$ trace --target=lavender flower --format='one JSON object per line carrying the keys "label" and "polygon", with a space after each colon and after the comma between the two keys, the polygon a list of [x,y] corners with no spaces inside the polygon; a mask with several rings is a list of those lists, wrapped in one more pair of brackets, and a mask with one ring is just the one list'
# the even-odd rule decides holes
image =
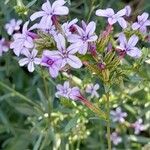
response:
{"label": "lavender flower", "polygon": [[27,51],[23,54],[27,57],[25,58],[23,58],[19,60],[19,64],[21,67],[25,65],[27,65],[28,69],[29,72],[33,72],[35,68],[34,65],[36,65],[34,64],[39,65],[41,61],[42,60],[36,57],[38,52],[37,50],[33,49],[31,53],[28,51]]}
{"label": "lavender flower", "polygon": [[77,100],[78,98],[79,95],[80,97],[80,91],[78,87],[76,87],[70,88],[70,85],[68,81],[66,81],[65,80],[64,85],[57,84],[59,85],[56,86],[57,90],[57,93],[56,91],[55,96],[59,98],[60,97],[64,97],[69,99],[69,98],[73,100]]}
{"label": "lavender flower", "polygon": [[136,130],[134,132],[135,134],[139,134],[140,132],[144,130],[144,125],[142,124],[143,120],[141,118],[139,119],[134,123],[133,122],[132,127]]}
{"label": "lavender flower", "polygon": [[96,37],[98,36],[94,34],[96,26],[95,22],[91,21],[93,22],[90,22],[87,26],[83,21],[82,24],[82,28],[80,28],[80,27],[76,25],[75,27],[77,28],[78,34],[73,34],[69,36],[68,35],[68,40],[70,43],[74,43],[72,45],[72,48],[73,46],[76,50],[77,48],[79,53],[84,55],[84,53],[85,55],[88,49],[88,45],[91,41],[92,42],[96,41],[98,37]]}
{"label": "lavender flower", "polygon": [[107,17],[108,19],[108,23],[111,25],[115,24],[117,21],[119,24],[123,29],[127,27],[127,23],[123,17],[124,16],[127,14],[127,9],[125,8],[119,11],[115,14],[114,10],[112,8],[109,8],[105,9],[99,9],[96,11],[96,15],[98,16]]}
{"label": "lavender flower", "polygon": [[29,23],[29,21],[27,22],[23,25],[22,33],[18,33],[14,34],[13,39],[14,37],[14,41],[11,43],[10,48],[13,49],[13,50],[15,54],[15,55],[19,56],[19,55],[24,53],[25,52],[29,49],[32,49],[34,45],[33,42],[33,38],[31,37],[32,33],[32,32],[29,31],[35,28],[34,27],[33,25],[31,28],[27,29],[27,27]]}
{"label": "lavender flower", "polygon": [[59,60],[60,60],[62,64],[61,63],[61,68],[62,68],[67,64],[69,64],[71,67],[76,68],[81,68],[82,64],[81,60],[76,56],[75,57],[75,53],[76,53],[78,49],[75,48],[74,45],[72,45],[67,48],[66,47],[65,39],[61,34],[57,34],[59,35],[55,36],[55,38],[57,45],[58,51],[54,50],[55,51],[49,51],[49,54],[50,56],[59,58]]}
{"label": "lavender flower", "polygon": [[68,36],[75,32],[76,30],[76,29],[75,25],[78,21],[77,17],[76,19],[73,19],[72,21],[64,23],[62,26],[62,29],[65,35]]}
{"label": "lavender flower", "polygon": [[142,57],[141,56],[142,54],[140,50],[136,47],[134,46],[136,45],[138,41],[138,37],[136,35],[132,35],[129,39],[128,42],[124,34],[122,32],[119,36],[119,39],[118,39],[120,43],[120,44],[121,45],[116,48],[120,49],[130,56],[136,58]]}
{"label": "lavender flower", "polygon": [[137,18],[137,22],[133,23],[132,28],[134,30],[138,30],[143,33],[146,33],[147,31],[147,26],[150,26],[150,20],[148,20],[149,14],[147,13],[143,13],[143,14],[138,16]]}
{"label": "lavender flower", "polygon": [[47,50],[46,49],[43,53],[42,58],[41,65],[47,67],[49,70],[50,75],[54,78],[58,76],[59,71],[61,68],[62,61],[61,61],[60,57],[55,56],[51,56],[51,52]]}
{"label": "lavender flower", "polygon": [[7,52],[9,49],[9,48],[6,43],[5,38],[2,38],[0,41],[0,55],[1,57],[3,52]]}
{"label": "lavender flower", "polygon": [[99,98],[99,93],[98,95],[97,91],[99,88],[99,84],[94,84],[96,85],[90,84],[89,84],[86,89],[86,92],[91,94],[91,98],[95,97],[98,98]]}
{"label": "lavender flower", "polygon": [[53,24],[55,24],[56,18],[57,16],[66,15],[69,13],[69,9],[65,6],[63,6],[66,2],[63,0],[57,0],[51,5],[49,1],[50,0],[46,0],[48,1],[46,2],[42,5],[42,10],[34,13],[30,18],[32,21],[38,18],[39,18],[43,17],[42,18],[40,22],[40,25],[43,26],[45,26],[47,28]]}
{"label": "lavender flower", "polygon": [[119,106],[117,109],[116,107],[116,111],[112,111],[109,113],[113,116],[112,117],[113,122],[118,122],[122,123],[126,120],[123,118],[127,117],[127,113],[126,112],[122,112],[121,108]]}
{"label": "lavender flower", "polygon": [[113,142],[114,145],[117,145],[122,142],[122,138],[120,136],[119,137],[117,132],[113,132],[111,135],[111,137],[110,137],[112,142]]}
{"label": "lavender flower", "polygon": [[14,31],[18,31],[20,28],[21,23],[22,25],[22,20],[18,20],[16,21],[15,19],[11,19],[10,22],[5,25],[5,29],[6,29],[8,34],[11,35],[12,35]]}

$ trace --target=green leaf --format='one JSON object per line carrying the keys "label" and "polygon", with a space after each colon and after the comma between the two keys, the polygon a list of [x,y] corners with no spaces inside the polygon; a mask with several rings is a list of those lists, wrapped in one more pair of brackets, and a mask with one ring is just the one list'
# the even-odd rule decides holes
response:
{"label": "green leaf", "polygon": [[42,140],[43,136],[42,132],[39,137],[34,146],[33,150],[39,150]]}
{"label": "green leaf", "polygon": [[69,131],[76,126],[78,118],[80,117],[76,116],[75,117],[71,119],[68,123],[65,128],[65,132],[68,132]]}

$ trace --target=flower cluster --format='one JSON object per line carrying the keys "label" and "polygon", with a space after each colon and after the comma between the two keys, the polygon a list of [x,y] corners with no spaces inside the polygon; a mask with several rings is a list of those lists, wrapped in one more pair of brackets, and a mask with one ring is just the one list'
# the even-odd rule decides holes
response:
{"label": "flower cluster", "polygon": [[[8,35],[13,37],[10,42],[6,42],[3,37],[0,41],[0,57],[3,52],[7,52],[9,48],[12,50],[18,59],[19,66],[27,66],[28,72],[33,72],[36,68],[37,64],[41,69],[44,69],[49,72],[50,76],[54,78],[58,77],[60,73],[66,71],[66,68],[72,70],[81,68],[85,66],[91,68],[93,75],[98,71],[103,78],[108,84],[109,75],[114,71],[108,71],[111,69],[115,70],[111,61],[115,61],[115,64],[119,63],[121,65],[120,61],[127,55],[135,59],[142,57],[142,52],[138,46],[138,42],[140,39],[139,34],[147,38],[147,27],[150,26],[150,20],[148,19],[149,15],[145,12],[137,17],[137,21],[133,23],[127,21],[131,13],[131,7],[127,6],[115,13],[112,8],[100,9],[96,10],[95,14],[100,17],[104,17],[108,19],[107,26],[106,30],[102,32],[102,34],[96,36],[96,27],[97,25],[95,21],[86,22],[82,20],[81,22],[76,18],[72,20],[61,23],[60,18],[62,16],[69,15],[69,8],[65,5],[67,1],[61,0],[55,0],[52,4],[47,0],[42,6],[40,11],[35,12],[31,15],[29,20],[22,25],[22,20],[17,20],[13,19],[5,25]],[[59,84],[56,87],[57,91],[54,95],[58,98],[62,97],[73,100],[79,100],[96,113],[105,117],[101,111],[96,107],[86,100],[86,99],[81,93],[80,89],[77,87],[70,87],[69,81],[65,81],[63,85]],[[112,118],[113,122],[124,123],[128,113],[122,111],[119,106],[115,111],[111,111]],[[99,98],[100,96],[97,91],[99,90],[99,84],[94,84],[92,83],[87,85],[86,90],[85,88],[86,93],[91,94],[91,98]],[[145,129],[142,124],[142,119],[140,119],[131,125],[135,130],[135,134],[138,134]],[[121,26],[122,31],[117,35],[117,38],[113,38],[110,40],[110,35],[113,31],[114,24],[117,23]],[[112,142],[116,145],[122,141],[117,132],[113,132],[111,136]],[[48,40],[44,37],[41,44],[43,47],[44,43],[47,47],[42,48],[42,50],[38,48],[37,44],[41,39],[41,34],[44,36],[48,36]],[[108,67],[106,60],[108,60],[108,56],[112,58],[109,62],[110,66]],[[53,41],[53,47],[50,47],[49,40]],[[134,34],[126,34],[128,30]],[[108,55],[113,51],[114,52],[112,56]],[[134,33],[136,29],[138,34]],[[33,25],[29,27],[31,22]],[[39,18],[39,22],[37,21]]]}

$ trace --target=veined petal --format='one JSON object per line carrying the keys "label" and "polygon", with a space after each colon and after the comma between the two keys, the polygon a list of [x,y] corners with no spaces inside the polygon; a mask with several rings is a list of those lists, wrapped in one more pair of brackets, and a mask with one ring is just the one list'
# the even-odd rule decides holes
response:
{"label": "veined petal", "polygon": [[36,49],[33,49],[31,53],[32,57],[35,58],[38,52]]}
{"label": "veined petal", "polygon": [[69,52],[69,54],[75,54],[78,50],[80,46],[80,44],[78,43],[73,43],[75,44],[71,44],[67,49],[67,52]]}
{"label": "veined petal", "polygon": [[92,37],[91,35],[87,41],[88,42],[92,42],[97,40],[98,38],[98,36],[96,35],[92,35]]}
{"label": "veined petal", "polygon": [[115,18],[108,18],[108,22],[111,26],[112,25],[117,22],[117,19]]}
{"label": "veined petal", "polygon": [[29,63],[29,62],[28,58],[23,58],[19,60],[19,66],[23,66]]}
{"label": "veined petal", "polygon": [[73,55],[69,55],[67,59],[67,62],[71,67],[76,68],[81,68],[82,64],[81,60],[77,57]]}
{"label": "veined petal", "polygon": [[28,66],[28,70],[29,72],[33,72],[34,70],[34,63],[33,62],[29,62]]}
{"label": "veined petal", "polygon": [[43,10],[47,13],[51,12],[52,10],[51,5],[49,1],[50,0],[47,0],[42,6],[42,10]]}
{"label": "veined petal", "polygon": [[39,58],[34,58],[34,63],[38,65],[41,63],[41,59]]}
{"label": "veined petal", "polygon": [[55,42],[56,40],[58,50],[66,49],[66,43],[65,39],[63,35],[59,33],[56,37],[55,35]]}
{"label": "veined petal", "polygon": [[59,72],[58,68],[57,68],[53,66],[49,68],[49,72],[52,77],[55,78],[57,77]]}
{"label": "veined petal", "polygon": [[128,43],[128,45],[130,48],[135,46],[137,43],[139,39],[136,35],[132,35],[129,40]]}
{"label": "veined petal", "polygon": [[119,39],[120,45],[123,49],[125,49],[125,48],[127,44],[127,40],[124,34],[125,33],[120,33],[119,36],[118,41]]}
{"label": "veined petal", "polygon": [[65,6],[57,6],[59,7],[55,7],[54,12],[55,15],[67,15],[69,13],[69,9]]}
{"label": "veined petal", "polygon": [[27,28],[29,24],[29,21],[25,22],[25,24],[23,25],[23,29],[22,30],[23,34],[27,34],[25,33],[29,30]]}
{"label": "veined petal", "polygon": [[31,21],[37,20],[36,19],[41,17],[47,14],[43,11],[39,11],[37,12],[36,12],[30,16]]}
{"label": "veined petal", "polygon": [[117,17],[121,17],[125,15],[126,15],[126,9],[121,9],[123,10],[118,11],[116,15]]}
{"label": "veined petal", "polygon": [[114,13],[113,9],[109,8],[105,9],[99,9],[96,11],[96,15],[99,16],[106,17],[110,17],[114,15]]}
{"label": "veined petal", "polygon": [[146,21],[148,19],[149,15],[149,14],[144,12],[143,14],[137,17],[138,19],[139,24],[141,22],[142,23]]}
{"label": "veined petal", "polygon": [[118,22],[123,29],[127,28],[127,23],[123,17],[119,17],[118,20]]}
{"label": "veined petal", "polygon": [[137,47],[132,48],[131,50],[127,51],[127,54],[132,57],[137,58],[141,57],[142,53]]}
{"label": "veined petal", "polygon": [[132,29],[135,30],[136,30],[140,28],[140,24],[136,22],[132,24]]}
{"label": "veined petal", "polygon": [[79,48],[78,53],[84,55],[85,55],[88,49],[88,43],[86,42],[84,43],[82,43]]}
{"label": "veined petal", "polygon": [[89,23],[86,28],[86,34],[90,36],[91,34],[92,36],[95,31],[96,25],[94,21],[93,21]]}
{"label": "veined petal", "polygon": [[79,35],[75,34],[72,34],[67,37],[69,38],[67,38],[70,43],[82,42],[81,37]]}

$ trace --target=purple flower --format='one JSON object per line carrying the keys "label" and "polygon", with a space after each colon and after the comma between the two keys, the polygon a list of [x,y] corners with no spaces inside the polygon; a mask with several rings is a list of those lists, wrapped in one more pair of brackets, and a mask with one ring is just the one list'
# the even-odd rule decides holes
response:
{"label": "purple flower", "polygon": [[119,39],[118,39],[120,43],[120,44],[121,45],[116,48],[120,49],[130,56],[136,58],[142,57],[141,56],[142,54],[140,50],[136,47],[134,46],[136,45],[138,41],[138,37],[136,35],[132,35],[129,39],[128,42],[124,34],[122,32],[119,36]]}
{"label": "purple flower", "polygon": [[62,26],[62,29],[65,35],[68,36],[72,34],[72,33],[76,31],[76,29],[75,25],[78,21],[77,17],[76,19],[73,19],[72,21],[64,23]]}
{"label": "purple flower", "polygon": [[27,27],[29,23],[29,21],[27,22],[23,25],[22,33],[18,33],[14,34],[13,39],[14,37],[14,41],[11,43],[10,48],[13,49],[13,50],[15,54],[15,55],[20,56],[18,55],[22,54],[29,49],[32,49],[34,45],[33,42],[33,38],[29,35],[32,35],[32,32],[29,31],[35,28],[34,27],[33,25],[31,28],[27,29]]}
{"label": "purple flower", "polygon": [[40,19],[40,24],[41,26],[45,26],[47,28],[53,24],[54,24],[54,22],[57,16],[66,15],[69,13],[69,9],[65,6],[63,6],[66,2],[63,0],[57,0],[51,5],[49,1],[50,0],[46,0],[48,1],[46,2],[42,5],[42,10],[34,13],[30,18],[32,21],[38,18],[41,18],[42,17],[41,21]]}
{"label": "purple flower", "polygon": [[137,18],[137,22],[133,23],[132,28],[134,30],[138,30],[143,33],[146,33],[147,31],[147,26],[150,26],[150,20],[148,20],[149,14],[147,13],[143,13],[143,14],[138,16]]}
{"label": "purple flower", "polygon": [[113,116],[112,117],[113,122],[118,122],[122,123],[126,120],[123,118],[127,117],[127,113],[126,112],[122,112],[121,108],[119,106],[117,109],[116,107],[116,111],[112,111],[109,113]]}
{"label": "purple flower", "polygon": [[99,88],[99,84],[94,84],[96,85],[90,84],[89,84],[86,89],[86,92],[91,94],[91,98],[95,97],[98,98],[99,98],[99,93],[98,95],[97,91]]}
{"label": "purple flower", "polygon": [[8,34],[11,35],[12,35],[14,31],[18,31],[20,28],[21,23],[22,25],[22,20],[18,20],[16,21],[15,19],[11,19],[10,22],[5,25],[5,29],[6,29]]}
{"label": "purple flower", "polygon": [[56,86],[57,90],[57,93],[56,91],[55,95],[57,98],[62,97],[68,98],[69,100],[69,98],[73,100],[77,100],[78,98],[79,95],[80,97],[80,91],[78,87],[75,87],[71,88],[69,83],[70,82],[66,81],[65,80],[64,85],[57,84],[59,85]]}
{"label": "purple flower", "polygon": [[108,19],[108,23],[111,25],[115,24],[117,21],[119,24],[123,29],[127,27],[127,23],[123,17],[123,16],[127,15],[127,9],[125,8],[119,11],[115,14],[114,10],[112,8],[109,8],[105,9],[99,9],[96,11],[96,15],[98,16],[107,17]]}
{"label": "purple flower", "polygon": [[140,132],[144,130],[144,125],[142,124],[143,120],[141,118],[139,119],[134,123],[133,122],[132,127],[136,130],[134,132],[135,134],[139,134]]}
{"label": "purple flower", "polygon": [[122,142],[122,138],[120,136],[119,137],[117,132],[113,132],[111,135],[111,137],[110,137],[112,142],[113,142],[114,145],[117,145]]}
{"label": "purple flower", "polygon": [[58,76],[59,71],[61,68],[62,61],[61,61],[60,57],[55,56],[51,56],[51,51],[45,50],[43,53],[42,58],[41,65],[47,67],[49,70],[50,75],[54,78]]}
{"label": "purple flower", "polygon": [[68,40],[70,43],[74,43],[72,45],[72,48],[73,46],[76,50],[77,48],[79,53],[84,55],[84,53],[85,55],[88,49],[88,45],[91,41],[92,42],[96,41],[98,37],[96,37],[98,36],[94,34],[96,26],[95,22],[91,21],[93,22],[90,22],[87,26],[86,24],[82,22],[82,28],[76,25],[75,27],[77,28],[78,34],[73,34],[69,36],[68,35]]}
{"label": "purple flower", "polygon": [[76,68],[81,68],[82,64],[81,60],[76,56],[75,57],[75,53],[76,53],[78,49],[76,49],[75,50],[74,45],[72,45],[67,48],[66,47],[65,39],[61,34],[57,34],[59,35],[55,36],[55,40],[57,44],[58,51],[54,50],[55,51],[49,51],[49,53],[52,57],[56,57],[59,58],[62,64],[61,63],[61,68],[62,68],[67,64],[69,64],[71,67]]}
{"label": "purple flower", "polygon": [[27,65],[28,70],[29,72],[33,72],[35,68],[34,65],[36,65],[34,64],[39,65],[41,61],[41,59],[36,57],[38,52],[37,50],[33,49],[31,53],[28,51],[27,50],[24,54],[26,57],[27,58],[23,58],[19,60],[19,64],[21,67],[25,65]]}
{"label": "purple flower", "polygon": [[3,52],[7,52],[9,49],[9,47],[8,47],[4,38],[3,37],[0,41],[0,55],[1,57]]}

